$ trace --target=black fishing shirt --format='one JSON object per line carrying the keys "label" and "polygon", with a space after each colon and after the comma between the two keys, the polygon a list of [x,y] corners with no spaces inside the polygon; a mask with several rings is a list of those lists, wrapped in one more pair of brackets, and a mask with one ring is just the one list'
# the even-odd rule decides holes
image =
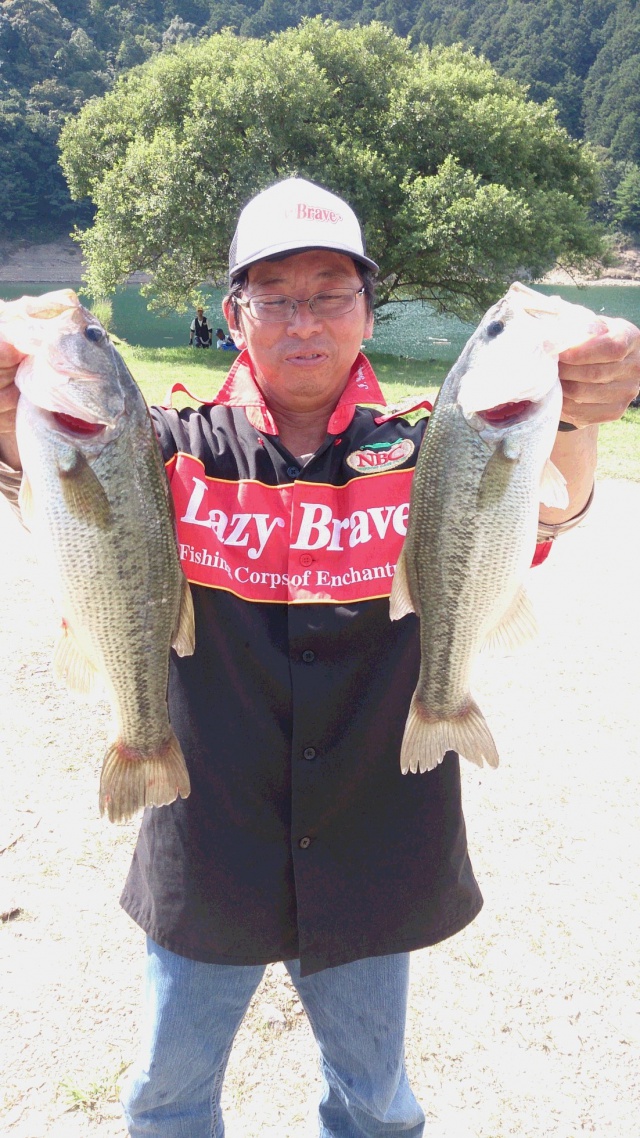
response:
{"label": "black fishing shirt", "polygon": [[451,752],[432,773],[402,776],[399,763],[402,735],[419,668],[418,624],[413,614],[391,623],[388,596],[406,525],[410,482],[425,424],[356,404],[385,402],[367,360],[359,356],[320,450],[303,465],[283,447],[243,352],[214,403],[195,410],[153,412],[173,489],[182,566],[191,583],[197,624],[195,655],[171,660],[169,702],[171,721],[184,751],[192,786],[190,798],[146,811],[121,904],[155,942],[176,953],[207,963],[256,964],[300,957],[303,975],[364,957],[416,949],[448,938],[475,918],[483,902],[469,861],[461,802],[458,758]]}

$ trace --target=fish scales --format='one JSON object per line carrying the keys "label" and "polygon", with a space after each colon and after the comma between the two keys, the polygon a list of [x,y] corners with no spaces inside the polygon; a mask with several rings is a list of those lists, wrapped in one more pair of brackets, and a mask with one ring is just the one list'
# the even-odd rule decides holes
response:
{"label": "fish scales", "polygon": [[[455,714],[468,691],[473,656],[517,589],[530,560],[530,551],[535,541],[539,499],[528,469],[519,464],[517,476],[511,478],[506,493],[499,496],[494,504],[480,512],[477,506],[478,487],[487,464],[487,447],[477,435],[459,430],[460,410],[453,401],[447,406],[441,405],[426,433],[423,453],[414,483],[416,523],[407,535],[406,554],[412,596],[426,599],[420,609],[422,661],[419,688],[426,700],[445,714]],[[429,500],[430,509],[420,509],[420,502]],[[514,540],[514,522],[522,527]],[[444,534],[444,546],[437,537]]]}
{"label": "fish scales", "polygon": [[[173,566],[175,541],[169,524],[155,524],[166,510],[165,493],[156,466],[156,447],[135,422],[136,408],[125,405],[131,428],[115,447],[106,447],[91,463],[111,507],[112,523],[107,531],[96,527],[91,518],[84,519],[70,514],[60,483],[54,472],[55,460],[64,449],[51,437],[41,416],[20,400],[20,451],[28,454],[32,443],[24,439],[26,430],[38,441],[43,463],[27,462],[29,482],[34,499],[42,502],[45,520],[35,528],[40,555],[49,567],[57,566],[58,605],[79,644],[83,647],[118,704],[121,729],[125,738],[144,737],[150,747],[167,737],[168,714],[157,714],[165,699],[166,685],[161,669],[149,665],[149,656],[160,641],[169,643],[177,618],[179,567]],[[113,677],[128,677],[134,682],[114,684]]]}
{"label": "fish scales", "polygon": [[20,368],[17,379],[21,391],[17,419],[18,443],[24,470],[22,506],[62,618],[63,632],[55,657],[56,672],[72,688],[85,692],[102,685],[112,706],[115,736],[104,759],[99,803],[113,821],[125,819],[145,805],[163,805],[189,793],[189,781],[182,753],[170,725],[166,700],[170,646],[173,642],[181,655],[193,651],[193,612],[190,593],[178,560],[172,506],[162,459],[146,404],[130,373],[100,327],[71,292],[41,298],[45,311],[51,297],[68,297],[59,314],[55,308],[38,347],[38,312],[0,312],[2,334],[20,341],[20,319],[37,350]]}
{"label": "fish scales", "polygon": [[587,338],[594,314],[516,284],[485,316],[442,385],[422,444],[413,481],[407,534],[394,579],[391,600],[392,620],[414,611],[420,619],[421,668],[406,725],[401,754],[402,771],[427,771],[441,762],[447,750],[456,750],[478,765],[499,763],[495,741],[470,692],[471,673],[479,651],[488,644],[514,647],[535,634],[535,621],[522,585],[534,551],[540,500],[562,508],[567,502],[566,485],[549,460],[563,401],[557,368],[558,351]]}

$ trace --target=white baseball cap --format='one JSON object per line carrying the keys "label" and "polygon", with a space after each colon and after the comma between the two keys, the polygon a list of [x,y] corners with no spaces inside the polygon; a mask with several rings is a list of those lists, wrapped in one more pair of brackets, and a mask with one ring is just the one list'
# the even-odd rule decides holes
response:
{"label": "white baseball cap", "polygon": [[258,261],[287,252],[299,252],[310,249],[327,249],[346,254],[362,265],[374,270],[379,266],[366,255],[364,237],[356,215],[347,203],[323,187],[301,178],[289,178],[272,186],[255,196],[242,210],[230,248],[229,261],[229,276],[231,281],[241,270]]}

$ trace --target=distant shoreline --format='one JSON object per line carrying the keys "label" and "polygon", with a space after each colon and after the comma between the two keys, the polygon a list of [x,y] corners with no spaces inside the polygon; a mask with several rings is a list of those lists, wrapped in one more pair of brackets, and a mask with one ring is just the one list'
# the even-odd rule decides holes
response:
{"label": "distant shoreline", "polygon": [[[81,251],[76,243],[70,238],[62,238],[54,242],[0,249],[0,283],[25,284],[82,284],[84,266]],[[143,283],[148,278],[142,273],[134,273],[130,279],[130,283]]]}
{"label": "distant shoreline", "polygon": [[[71,238],[63,238],[53,242],[0,249],[0,283],[21,283],[28,284],[55,283],[81,284],[84,266],[80,249]],[[599,286],[640,286],[640,251],[631,249],[621,254],[622,265],[613,269],[603,270],[603,276],[595,278],[586,278],[578,274],[574,276],[562,269],[556,269],[534,284],[584,287]],[[147,279],[144,273],[134,273],[129,279],[130,283],[142,283]]]}

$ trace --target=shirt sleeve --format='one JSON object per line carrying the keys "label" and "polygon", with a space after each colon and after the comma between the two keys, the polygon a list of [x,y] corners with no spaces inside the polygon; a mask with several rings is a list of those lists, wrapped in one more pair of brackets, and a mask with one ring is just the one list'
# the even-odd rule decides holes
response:
{"label": "shirt sleeve", "polygon": [[182,430],[178,412],[172,409],[169,410],[155,406],[151,406],[150,413],[165,463],[169,462],[180,448],[180,437]]}

